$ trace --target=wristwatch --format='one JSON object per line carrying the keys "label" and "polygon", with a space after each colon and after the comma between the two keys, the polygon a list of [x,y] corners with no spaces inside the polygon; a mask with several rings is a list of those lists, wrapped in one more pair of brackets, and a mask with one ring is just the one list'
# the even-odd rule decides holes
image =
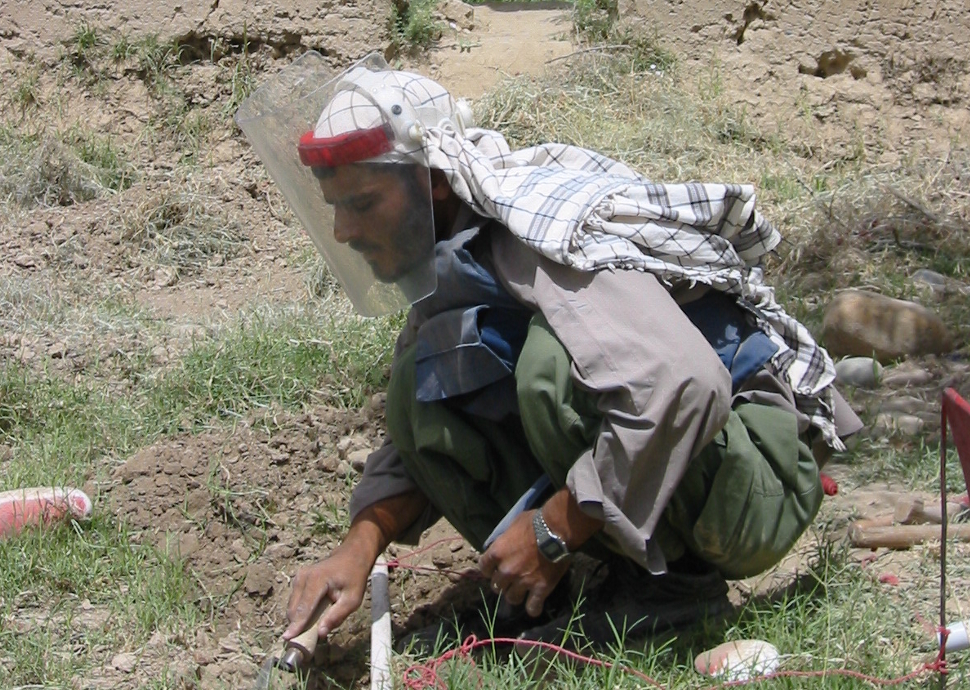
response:
{"label": "wristwatch", "polygon": [[533,521],[533,525],[536,537],[538,549],[541,555],[551,562],[556,563],[571,555],[564,540],[558,535],[550,531],[542,515],[541,508],[534,513]]}

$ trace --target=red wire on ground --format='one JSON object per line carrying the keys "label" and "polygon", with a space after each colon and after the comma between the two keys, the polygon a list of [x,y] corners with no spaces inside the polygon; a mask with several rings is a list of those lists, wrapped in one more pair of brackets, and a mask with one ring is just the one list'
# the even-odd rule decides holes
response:
{"label": "red wire on ground", "polygon": [[[511,645],[544,649],[564,658],[591,666],[609,669],[617,665],[606,661],[574,652],[557,645],[539,641],[508,638],[492,638],[481,640],[471,635],[459,646],[425,663],[411,665],[404,671],[402,683],[407,690],[446,689],[449,684],[439,676],[439,669],[446,663],[454,659],[463,659],[476,668],[475,662],[470,655],[475,649],[499,645]],[[884,679],[848,669],[830,669],[818,671],[780,671],[755,677],[744,681],[726,681],[717,685],[711,685],[710,689],[745,686],[757,682],[779,678],[822,677],[837,675],[864,680],[876,686],[889,687],[908,682],[927,673],[946,674],[945,643],[949,630],[938,626],[937,631],[941,637],[941,644],[936,659],[931,663],[927,663],[910,673],[893,679]],[[418,571],[458,574],[463,577],[482,577],[474,571],[464,571],[460,572],[410,564],[404,562],[441,544],[460,539],[458,536],[438,540],[419,549],[389,560],[387,564],[389,568],[400,568]],[[657,688],[665,688],[662,684],[634,667],[619,665],[620,670]],[[481,677],[477,685],[481,686]]]}
{"label": "red wire on ground", "polygon": [[[409,690],[424,690],[428,688],[446,690],[449,684],[439,676],[438,672],[442,665],[455,658],[463,659],[475,667],[474,660],[470,658],[470,653],[477,648],[502,644],[538,648],[551,651],[568,659],[592,666],[609,669],[617,665],[609,662],[576,653],[554,644],[538,641],[503,638],[479,640],[474,636],[470,636],[459,646],[426,663],[412,665],[404,671],[403,686]],[[928,673],[947,673],[942,649],[934,663],[928,663],[908,674],[892,679],[883,679],[848,669],[832,669],[817,671],[781,671],[763,675],[740,681],[729,681],[716,685],[710,686],[709,690],[720,688],[740,687],[762,681],[782,678],[823,677],[838,675],[864,680],[877,686],[886,687],[903,684]],[[618,665],[621,671],[644,681],[654,687],[664,689],[664,685],[637,669],[624,665]],[[477,686],[482,686],[480,677]]]}

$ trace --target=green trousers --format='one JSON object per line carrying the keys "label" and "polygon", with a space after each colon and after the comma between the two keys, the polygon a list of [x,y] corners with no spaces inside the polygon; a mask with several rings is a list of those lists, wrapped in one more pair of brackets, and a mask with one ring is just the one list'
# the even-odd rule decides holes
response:
{"label": "green trousers", "polygon": [[[486,538],[519,497],[545,472],[557,488],[563,486],[570,466],[595,440],[601,420],[594,396],[572,386],[569,356],[540,314],[533,318],[515,373],[521,418],[495,422],[464,413],[448,402],[418,402],[415,397],[414,348],[403,351],[389,385],[387,401],[388,432],[410,476],[437,509],[474,547],[481,549]],[[795,416],[785,410],[750,403],[737,405],[716,437],[692,460],[652,536],[670,562],[688,552],[716,566],[726,578],[741,578],[757,574],[778,563],[816,516],[823,496],[817,467],[809,447],[798,436]],[[590,549],[614,548],[605,536]]]}

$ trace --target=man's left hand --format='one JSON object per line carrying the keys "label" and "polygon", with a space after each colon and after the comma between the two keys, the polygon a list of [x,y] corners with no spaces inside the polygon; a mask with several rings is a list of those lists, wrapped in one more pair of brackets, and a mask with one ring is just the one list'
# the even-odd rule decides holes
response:
{"label": "man's left hand", "polygon": [[480,558],[479,566],[485,577],[490,579],[493,591],[503,594],[504,598],[515,606],[525,601],[526,612],[533,617],[540,616],[545,601],[569,568],[570,557],[554,564],[539,553],[532,521],[535,510],[521,513]]}

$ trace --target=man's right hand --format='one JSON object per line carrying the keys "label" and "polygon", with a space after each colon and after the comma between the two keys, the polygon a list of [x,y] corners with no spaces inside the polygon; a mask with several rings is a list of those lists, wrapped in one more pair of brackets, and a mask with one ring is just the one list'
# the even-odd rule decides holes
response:
{"label": "man's right hand", "polygon": [[317,627],[319,636],[327,636],[359,607],[363,599],[368,577],[378,556],[382,553],[389,543],[400,535],[424,512],[428,505],[427,499],[417,491],[411,491],[376,502],[362,510],[355,518],[342,544],[335,549],[328,558],[313,565],[302,568],[297,572],[287,607],[289,625],[282,636],[288,640],[300,635],[319,616]]}
{"label": "man's right hand", "polygon": [[317,626],[319,636],[323,637],[336,628],[362,604],[368,576],[374,562],[364,553],[359,553],[352,542],[346,541],[325,560],[300,569],[295,576],[287,608],[289,625],[282,635],[284,639],[289,640],[307,629],[313,618],[322,611]]}

